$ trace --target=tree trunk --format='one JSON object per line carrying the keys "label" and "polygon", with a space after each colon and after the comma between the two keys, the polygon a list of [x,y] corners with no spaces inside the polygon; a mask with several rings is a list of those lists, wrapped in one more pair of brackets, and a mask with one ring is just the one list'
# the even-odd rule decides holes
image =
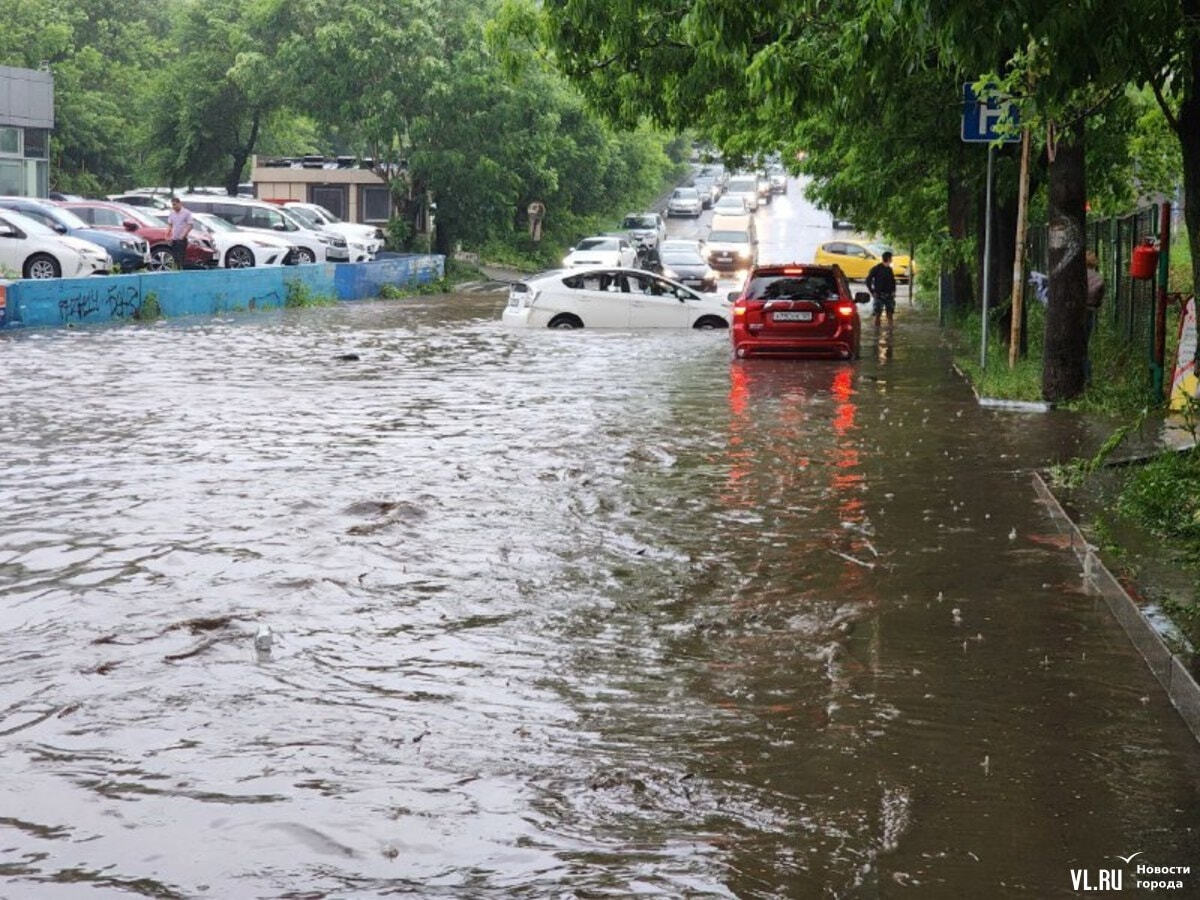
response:
{"label": "tree trunk", "polygon": [[[947,201],[949,234],[954,241],[961,242],[968,239],[970,232],[971,194],[965,182],[964,163],[961,141],[949,167],[947,181]],[[951,295],[947,300],[947,305],[957,311],[963,311],[973,307],[970,270],[966,262],[961,259],[955,263],[951,272]]]}
{"label": "tree trunk", "polygon": [[1084,391],[1087,347],[1086,332],[1086,271],[1085,267],[1086,217],[1085,155],[1082,128],[1063,131],[1059,136],[1057,149],[1049,169],[1049,301],[1046,313],[1042,392],[1045,400],[1055,402],[1074,398]]}
{"label": "tree trunk", "polygon": [[247,162],[254,150],[260,129],[261,117],[259,111],[253,114],[250,134],[245,144],[239,146],[232,155],[231,166],[226,175],[225,186],[228,196],[237,196],[239,192],[239,187],[244,169]]}

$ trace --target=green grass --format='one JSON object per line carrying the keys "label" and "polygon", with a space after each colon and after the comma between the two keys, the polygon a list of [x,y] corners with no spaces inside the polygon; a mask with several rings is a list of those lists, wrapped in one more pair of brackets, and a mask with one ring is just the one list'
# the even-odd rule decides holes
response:
{"label": "green grass", "polygon": [[[968,375],[980,396],[1004,400],[1041,401],[1044,339],[1044,308],[1036,301],[1029,306],[1028,325],[1028,354],[1011,369],[1008,365],[1008,348],[1001,341],[1000,327],[995,320],[989,325],[989,341],[986,368],[981,370],[979,356],[980,334],[980,316],[976,311],[948,328],[955,352],[955,363]],[[1151,395],[1148,363],[1145,347],[1131,344],[1117,334],[1106,309],[1101,311],[1098,324],[1089,344],[1092,377],[1083,395],[1062,405],[1073,410],[1120,416],[1136,416],[1144,407],[1157,405]]]}
{"label": "green grass", "polygon": [[297,279],[286,280],[286,295],[284,304],[285,308],[302,308],[333,306],[338,304],[336,297],[316,293],[305,283]]}
{"label": "green grass", "polygon": [[1007,400],[1041,402],[1042,351],[1044,320],[1044,309],[1036,301],[1030,304],[1027,318],[1028,352],[1026,357],[1018,359],[1016,365],[1010,369],[1008,362],[1008,348],[1002,341],[1002,325],[993,319],[989,324],[989,336],[985,368],[980,366],[981,315],[973,311],[950,329],[955,350],[955,362],[968,377],[981,397]]}

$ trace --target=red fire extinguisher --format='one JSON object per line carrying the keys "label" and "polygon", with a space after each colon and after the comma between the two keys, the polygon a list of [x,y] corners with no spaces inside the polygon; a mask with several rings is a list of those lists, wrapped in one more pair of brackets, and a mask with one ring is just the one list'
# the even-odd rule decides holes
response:
{"label": "red fire extinguisher", "polygon": [[1152,237],[1146,237],[1143,243],[1134,247],[1130,258],[1129,271],[1130,278],[1144,280],[1154,279],[1156,273],[1159,254],[1159,249],[1156,239]]}

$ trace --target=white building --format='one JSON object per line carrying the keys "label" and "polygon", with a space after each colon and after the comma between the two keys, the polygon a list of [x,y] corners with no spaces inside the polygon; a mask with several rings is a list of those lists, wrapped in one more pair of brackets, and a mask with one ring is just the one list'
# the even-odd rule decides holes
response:
{"label": "white building", "polygon": [[54,125],[53,75],[48,71],[0,66],[0,195],[47,197],[49,183],[49,137]]}

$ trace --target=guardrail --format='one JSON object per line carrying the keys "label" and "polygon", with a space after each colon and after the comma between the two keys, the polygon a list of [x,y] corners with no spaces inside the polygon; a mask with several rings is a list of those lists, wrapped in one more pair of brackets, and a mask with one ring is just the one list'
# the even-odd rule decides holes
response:
{"label": "guardrail", "polygon": [[444,257],[437,255],[410,255],[365,262],[240,269],[195,270],[81,278],[13,281],[5,286],[5,303],[0,312],[0,328],[33,327],[64,327],[143,318],[148,303],[155,307],[155,312],[170,317],[208,315],[285,306],[290,285],[300,284],[310,293],[349,301],[378,297],[383,285],[409,286],[433,282],[444,274]]}

